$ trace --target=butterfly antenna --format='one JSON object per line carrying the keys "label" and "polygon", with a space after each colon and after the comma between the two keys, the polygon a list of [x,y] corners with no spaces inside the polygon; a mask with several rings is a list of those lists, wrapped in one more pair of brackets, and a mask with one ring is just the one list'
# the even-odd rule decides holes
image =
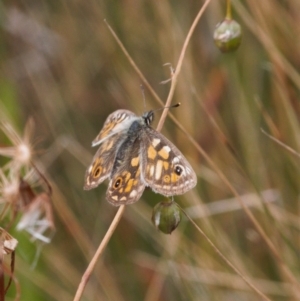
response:
{"label": "butterfly antenna", "polygon": [[154,112],[155,111],[162,110],[167,108],[171,109],[169,108],[175,108],[180,106],[182,104],[179,102],[177,103],[172,105],[159,108],[158,108],[152,111]]}

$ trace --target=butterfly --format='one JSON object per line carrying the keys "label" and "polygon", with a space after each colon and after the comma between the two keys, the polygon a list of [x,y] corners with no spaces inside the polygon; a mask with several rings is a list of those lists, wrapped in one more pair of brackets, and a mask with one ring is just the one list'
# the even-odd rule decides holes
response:
{"label": "butterfly", "polygon": [[119,206],[125,204],[131,204],[139,200],[145,188],[150,187],[153,191],[166,196],[170,196],[183,194],[194,187],[197,183],[197,178],[193,169],[181,152],[165,137],[150,126],[154,118],[154,111],[149,111],[141,116],[137,116],[133,112],[121,109],[110,114],[107,118],[99,134],[92,142],[92,146],[100,146],[93,159],[91,165],[86,169],[84,189],[89,190],[96,187],[106,179],[109,179],[108,188],[106,194],[106,198],[112,205]]}

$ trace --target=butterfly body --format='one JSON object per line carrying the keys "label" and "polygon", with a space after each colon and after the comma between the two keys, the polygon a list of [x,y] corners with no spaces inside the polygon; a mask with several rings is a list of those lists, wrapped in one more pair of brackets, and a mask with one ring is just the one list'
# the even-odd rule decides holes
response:
{"label": "butterfly body", "polygon": [[130,111],[126,110],[117,110],[108,116],[101,131],[92,143],[92,146],[100,145],[100,146],[86,172],[84,189],[88,190],[96,187],[106,179],[109,178],[109,184],[106,195],[107,200],[111,203],[116,206],[123,204],[130,204],[139,200],[146,186],[151,187],[153,191],[157,192],[166,196],[170,196],[182,194],[191,189],[196,185],[197,179],[193,169],[178,149],[165,137],[150,126],[154,117],[153,111],[150,111],[139,117]]}

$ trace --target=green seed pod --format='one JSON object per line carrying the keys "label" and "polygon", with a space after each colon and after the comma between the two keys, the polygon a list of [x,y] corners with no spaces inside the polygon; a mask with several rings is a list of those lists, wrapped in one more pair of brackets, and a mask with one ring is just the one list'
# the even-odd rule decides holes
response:
{"label": "green seed pod", "polygon": [[153,208],[152,217],[152,221],[156,228],[162,232],[166,234],[171,234],[177,227],[180,222],[181,218],[181,213],[180,209],[177,204],[173,201],[167,200],[168,201],[163,201],[159,203]]}
{"label": "green seed pod", "polygon": [[220,50],[222,52],[231,52],[236,50],[239,46],[241,42],[242,34],[241,26],[236,21],[229,19],[225,19],[225,20],[221,22],[217,25],[215,30],[214,33],[214,40],[216,45]]}

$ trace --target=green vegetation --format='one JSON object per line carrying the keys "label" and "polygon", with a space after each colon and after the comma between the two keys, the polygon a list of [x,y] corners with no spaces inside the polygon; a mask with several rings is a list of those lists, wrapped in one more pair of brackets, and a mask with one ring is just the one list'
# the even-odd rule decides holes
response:
{"label": "green vegetation", "polygon": [[[37,198],[46,205],[51,194],[55,231],[50,218],[45,238],[52,238],[50,243],[42,242],[40,237],[31,242],[32,233],[15,229],[28,210],[13,216],[14,206],[4,213],[9,202],[3,195],[3,184],[0,185],[0,199],[2,203],[1,227],[17,240],[14,278],[5,299],[27,301],[73,300],[82,276],[113,220],[118,209],[105,201],[106,183],[90,191],[83,190],[85,171],[97,149],[89,147],[109,114],[120,108],[128,109],[140,116],[145,110],[141,83],[145,90],[146,110],[163,107],[153,92],[165,103],[169,93],[174,71],[177,80],[171,104],[181,103],[180,108],[172,108],[161,130],[185,155],[197,174],[198,184],[192,191],[173,198],[186,213],[181,215],[181,222],[170,236],[159,232],[151,222],[152,210],[164,197],[149,190],[145,191],[140,201],[126,207],[121,219],[100,258],[85,288],[81,300],[146,301],[171,300],[269,300],[278,301],[299,300],[300,198],[300,82],[299,37],[300,0],[231,1],[231,17],[241,25],[243,37],[238,49],[231,53],[221,53],[214,43],[213,34],[216,26],[226,16],[226,1],[211,0],[190,38],[178,77],[176,73],[183,46],[192,24],[204,1],[34,1],[7,2],[1,4],[0,64],[2,73],[0,79],[0,119],[5,125],[0,133],[0,155],[4,147],[15,144],[7,127],[12,126],[23,137],[32,137],[35,179],[27,173],[33,166],[22,157],[22,166],[14,164],[14,170],[21,174],[27,182],[23,191],[30,200]],[[107,21],[153,90],[152,92],[134,67],[107,26]],[[1,156],[0,180],[10,174],[9,159]],[[9,278],[10,255],[5,255],[6,284]],[[157,111],[153,127],[157,126],[162,111]],[[52,194],[47,184],[47,180],[52,188]],[[11,219],[13,226],[8,228]]]}

